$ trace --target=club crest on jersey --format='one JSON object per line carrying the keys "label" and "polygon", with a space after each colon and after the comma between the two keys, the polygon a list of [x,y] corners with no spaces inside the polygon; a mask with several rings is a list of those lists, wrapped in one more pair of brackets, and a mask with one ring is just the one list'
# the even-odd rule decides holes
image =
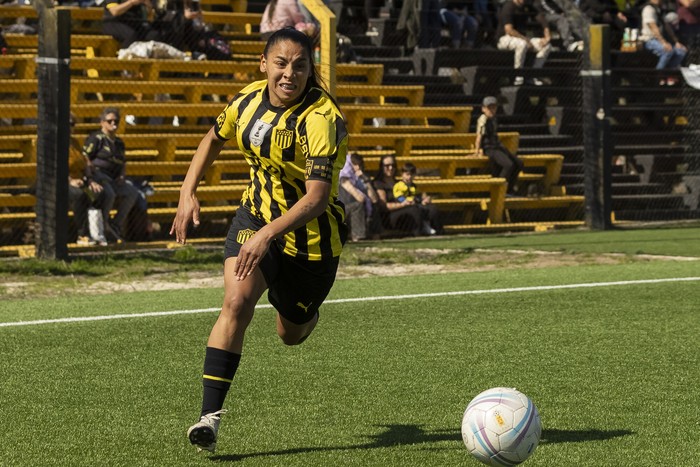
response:
{"label": "club crest on jersey", "polygon": [[254,230],[249,229],[245,229],[239,231],[236,239],[237,243],[242,245],[243,244],[248,240],[256,233]]}
{"label": "club crest on jersey", "polygon": [[263,121],[258,119],[253,126],[250,132],[250,141],[253,146],[260,147],[263,141],[266,134],[272,127],[272,125]]}
{"label": "club crest on jersey", "polygon": [[292,142],[294,133],[292,130],[279,129],[275,132],[275,136],[274,140],[276,145],[282,149],[286,149],[289,148]]}

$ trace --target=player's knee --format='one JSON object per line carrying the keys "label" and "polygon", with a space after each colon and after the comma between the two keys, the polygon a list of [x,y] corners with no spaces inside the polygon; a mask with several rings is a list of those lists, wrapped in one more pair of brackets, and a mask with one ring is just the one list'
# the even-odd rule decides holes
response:
{"label": "player's knee", "polygon": [[225,298],[223,303],[222,312],[227,318],[238,322],[245,325],[249,324],[252,319],[255,306],[255,302],[239,295],[234,295]]}

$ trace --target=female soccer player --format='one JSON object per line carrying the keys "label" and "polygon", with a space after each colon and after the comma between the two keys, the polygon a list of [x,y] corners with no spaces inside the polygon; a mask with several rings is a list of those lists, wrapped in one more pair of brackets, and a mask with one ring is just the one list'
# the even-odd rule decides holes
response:
{"label": "female soccer player", "polygon": [[249,164],[251,181],[243,196],[225,243],[224,281],[225,295],[221,312],[209,336],[205,357],[203,381],[203,400],[200,420],[188,430],[189,441],[199,449],[214,452],[223,403],[241,358],[245,330],[252,319],[256,304],[267,288],[269,301],[277,311],[277,334],[286,345],[299,345],[310,335],[319,318],[318,310],[334,283],[340,253],[347,236],[343,205],[337,201],[339,172],[346,160],[347,132],[343,117],[334,101],[321,85],[314,66],[312,46],[307,36],[290,27],[274,33],[268,40],[260,61],[260,68],[268,79],[250,84],[231,100],[198,146],[182,186],[177,212],[170,231],[179,243],[185,244],[189,221],[199,225],[199,204],[196,194],[197,185],[226,142],[234,137]]}

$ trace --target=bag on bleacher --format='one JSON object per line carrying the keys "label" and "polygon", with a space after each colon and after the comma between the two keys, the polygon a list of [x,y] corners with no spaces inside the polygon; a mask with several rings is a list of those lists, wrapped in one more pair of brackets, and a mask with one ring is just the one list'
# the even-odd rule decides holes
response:
{"label": "bag on bleacher", "polygon": [[231,56],[232,52],[228,41],[214,30],[205,30],[202,34],[202,36],[199,42],[203,45],[200,51],[204,53],[209,60],[232,60]]}
{"label": "bag on bleacher", "polygon": [[151,58],[174,59],[184,60],[187,56],[185,53],[170,45],[156,41],[138,41],[131,44],[128,48],[118,50],[118,58],[121,59],[144,58]]}

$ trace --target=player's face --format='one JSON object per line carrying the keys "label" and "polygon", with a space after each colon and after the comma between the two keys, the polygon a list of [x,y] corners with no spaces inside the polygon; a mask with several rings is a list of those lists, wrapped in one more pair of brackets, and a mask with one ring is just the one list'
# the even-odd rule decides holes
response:
{"label": "player's face", "polygon": [[283,40],[272,46],[266,55],[261,57],[260,68],[267,76],[269,95],[271,104],[280,107],[289,107],[298,102],[301,97],[311,73],[311,61],[303,46],[289,40]]}

